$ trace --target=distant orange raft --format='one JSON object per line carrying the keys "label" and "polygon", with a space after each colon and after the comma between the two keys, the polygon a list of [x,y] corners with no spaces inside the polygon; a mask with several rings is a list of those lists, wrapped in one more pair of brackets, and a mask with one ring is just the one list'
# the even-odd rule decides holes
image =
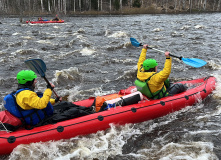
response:
{"label": "distant orange raft", "polygon": [[[138,123],[149,120],[157,118],[179,110],[187,106],[191,106],[197,103],[202,103],[202,99],[206,98],[215,88],[216,81],[214,77],[207,77],[188,81],[179,82],[189,86],[188,90],[182,93],[178,94],[174,96],[166,97],[156,100],[152,100],[144,99],[135,104],[123,106],[118,106],[109,109],[105,111],[92,114],[85,116],[48,125],[37,127],[33,129],[29,130],[22,128],[14,132],[0,131],[0,155],[6,154],[10,154],[17,145],[24,144],[28,144],[36,142],[44,142],[52,140],[70,139],[71,138],[80,135],[85,135],[93,133],[110,128],[110,123],[116,124],[123,125],[127,123]],[[128,95],[136,91],[135,85],[130,87],[119,91],[118,95],[123,96]],[[94,101],[94,97],[73,103],[75,104],[88,107],[92,105]]]}
{"label": "distant orange raft", "polygon": [[64,20],[55,21],[49,20],[44,20],[40,21],[26,21],[26,23],[30,23],[34,24],[41,23],[64,23]]}

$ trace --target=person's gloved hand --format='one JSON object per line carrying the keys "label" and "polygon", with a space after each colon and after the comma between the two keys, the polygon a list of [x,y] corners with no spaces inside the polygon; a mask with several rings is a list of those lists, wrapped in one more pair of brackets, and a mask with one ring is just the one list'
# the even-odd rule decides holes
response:
{"label": "person's gloved hand", "polygon": [[62,101],[62,97],[58,97],[55,99],[55,102],[56,104],[59,100],[61,102]]}
{"label": "person's gloved hand", "polygon": [[145,45],[144,43],[143,48],[148,49],[148,45],[146,43]]}
{"label": "person's gloved hand", "polygon": [[166,51],[165,54],[166,58],[170,58],[170,52]]}
{"label": "person's gloved hand", "polygon": [[50,83],[51,84],[47,84],[47,88],[51,89],[52,90],[53,90],[55,86],[54,85]]}

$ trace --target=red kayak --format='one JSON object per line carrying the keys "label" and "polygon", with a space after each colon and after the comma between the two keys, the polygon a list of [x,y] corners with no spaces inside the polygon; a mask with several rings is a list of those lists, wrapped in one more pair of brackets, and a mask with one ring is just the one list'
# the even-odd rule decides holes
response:
{"label": "red kayak", "polygon": [[41,23],[64,23],[64,20],[55,21],[49,20],[44,20],[40,21],[26,21],[26,23],[30,23],[34,24]]}
{"label": "red kayak", "polygon": [[[202,99],[206,98],[215,88],[216,81],[214,77],[208,77],[204,78],[187,81],[183,81],[179,83],[187,84],[188,90],[182,93],[178,94],[174,96],[166,97],[156,100],[149,100],[145,98],[137,103],[125,106],[118,106],[109,109],[105,111],[92,114],[86,116],[60,122],[53,124],[37,127],[31,130],[27,130],[23,128],[13,132],[0,131],[0,155],[7,154],[11,153],[15,147],[21,144],[27,144],[37,142],[44,142],[52,140],[70,139],[71,138],[80,135],[85,135],[93,133],[110,128],[110,123],[118,124],[123,125],[127,123],[138,123],[160,117],[179,110],[187,106],[191,106],[197,103],[202,103]],[[133,94],[136,90],[135,85],[130,87],[119,91],[118,95],[123,96]],[[75,104],[88,107],[92,105],[94,101],[94,97],[73,103]]]}

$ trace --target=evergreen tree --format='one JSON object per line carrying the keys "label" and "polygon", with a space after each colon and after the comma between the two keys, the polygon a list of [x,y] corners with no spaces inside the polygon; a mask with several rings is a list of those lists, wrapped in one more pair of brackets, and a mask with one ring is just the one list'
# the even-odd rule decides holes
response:
{"label": "evergreen tree", "polygon": [[134,0],[133,5],[131,6],[139,8],[141,7],[141,3],[140,0]]}
{"label": "evergreen tree", "polygon": [[120,4],[119,0],[114,0],[114,8],[118,11],[120,8]]}

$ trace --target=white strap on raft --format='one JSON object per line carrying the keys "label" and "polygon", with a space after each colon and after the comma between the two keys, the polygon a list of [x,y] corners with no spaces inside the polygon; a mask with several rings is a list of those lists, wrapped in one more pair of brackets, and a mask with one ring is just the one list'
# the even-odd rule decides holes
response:
{"label": "white strap on raft", "polygon": [[10,132],[1,121],[0,122],[5,129],[8,134]]}
{"label": "white strap on raft", "polygon": [[138,102],[143,100],[143,96],[141,92],[137,91],[136,92],[129,94],[125,96],[123,96],[119,98],[114,99],[106,101],[105,102],[107,105],[110,104],[113,106],[124,106],[138,103]]}

